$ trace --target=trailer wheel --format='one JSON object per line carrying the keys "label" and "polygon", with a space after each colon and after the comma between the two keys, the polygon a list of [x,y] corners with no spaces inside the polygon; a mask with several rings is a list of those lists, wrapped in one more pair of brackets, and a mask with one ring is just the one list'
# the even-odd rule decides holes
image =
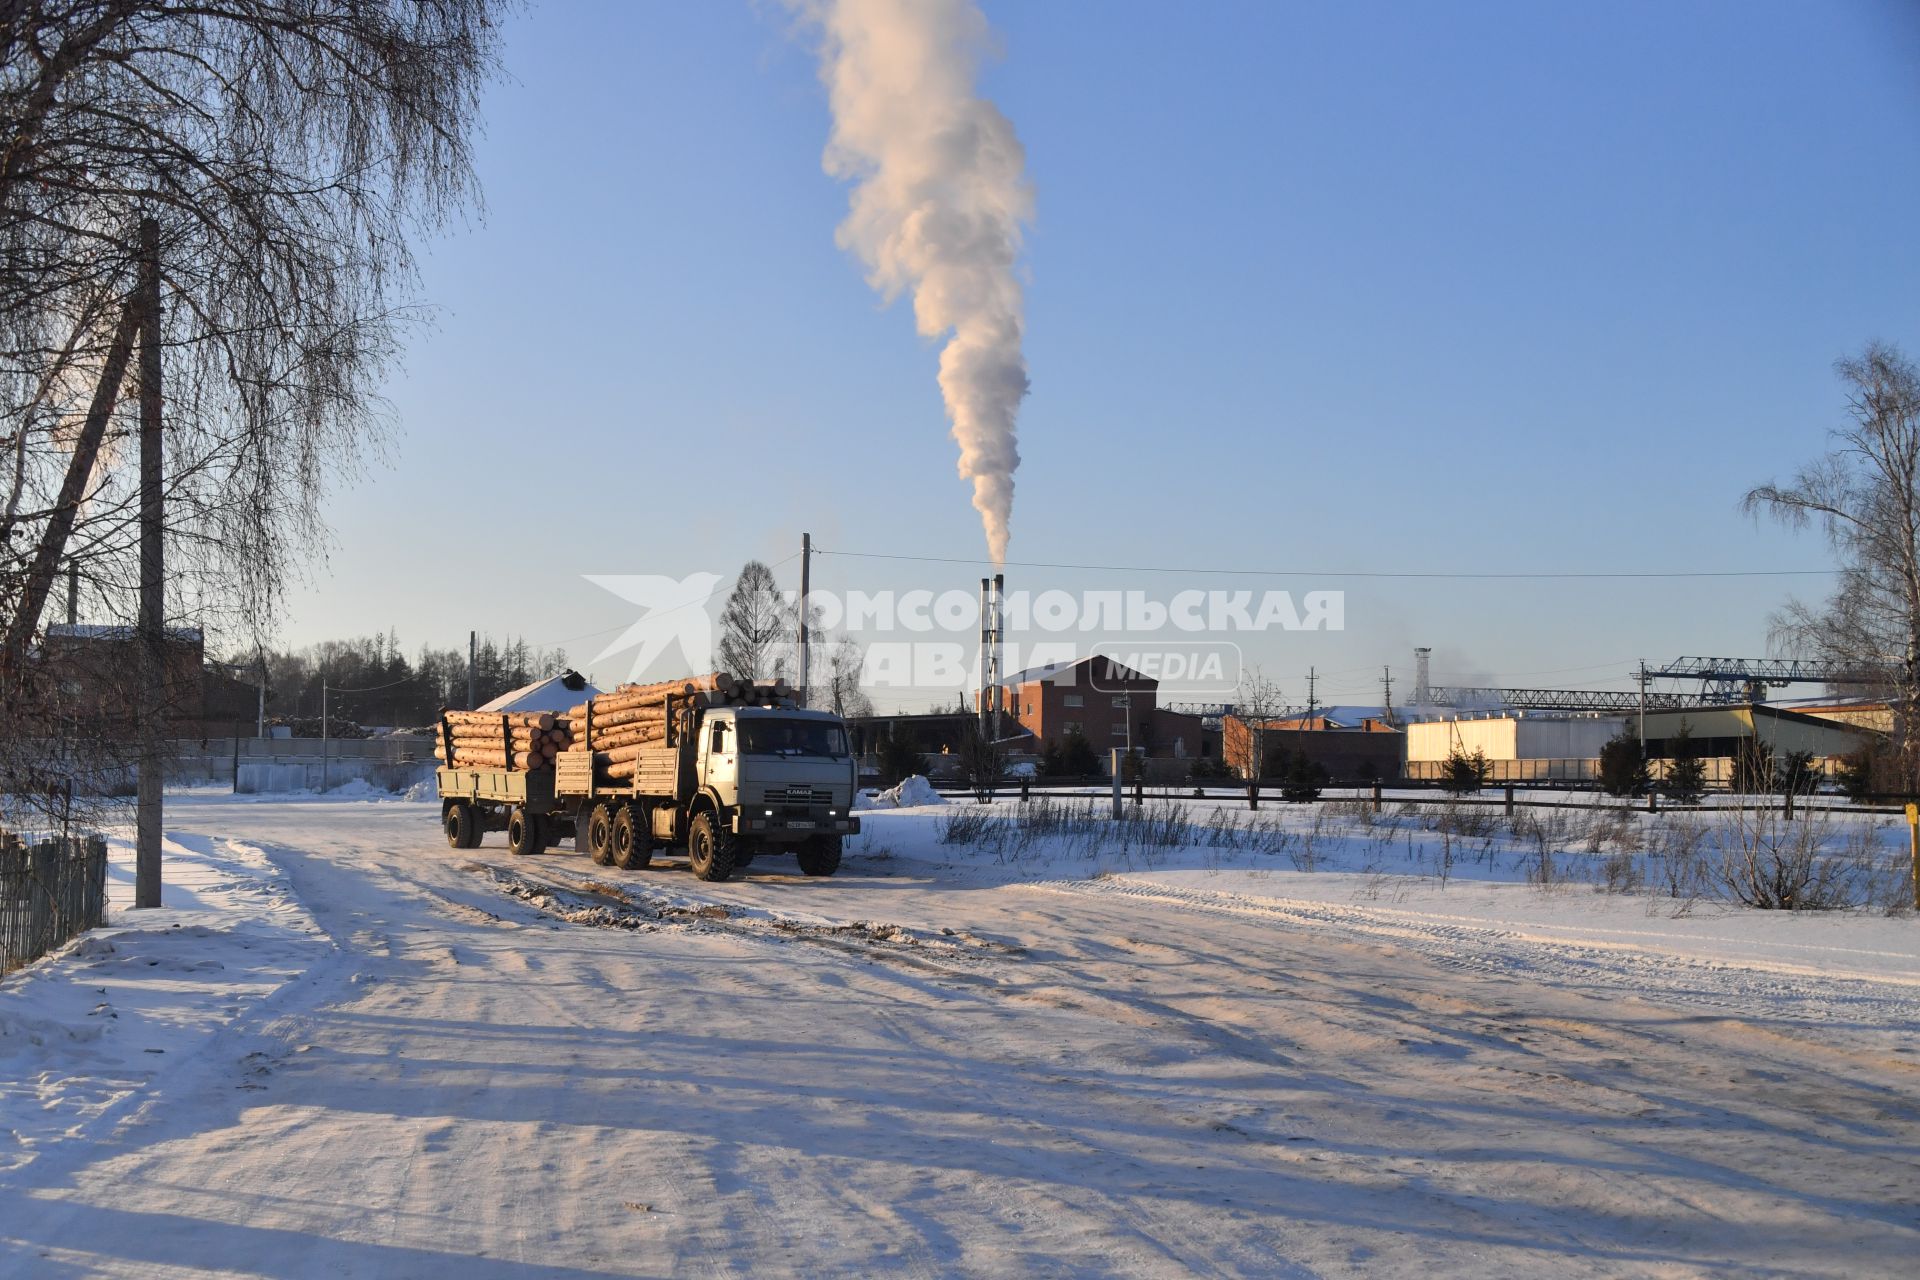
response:
{"label": "trailer wheel", "polygon": [[602,866],[609,866],[614,864],[614,852],[613,837],[614,819],[610,806],[604,803],[593,805],[588,822],[589,835],[588,846],[593,862]]}
{"label": "trailer wheel", "polygon": [[507,825],[508,849],[516,856],[536,855],[545,849],[545,837],[544,824],[539,815],[528,812],[525,806],[516,805],[509,816]]}
{"label": "trailer wheel", "polygon": [[650,866],[653,846],[649,816],[640,805],[621,805],[613,820],[613,864],[624,870],[633,871],[645,870]]}
{"label": "trailer wheel", "polygon": [[443,814],[443,827],[450,847],[456,849],[472,849],[481,843],[481,830],[478,816],[468,802],[453,802],[447,806]]}
{"label": "trailer wheel", "polygon": [[730,878],[735,868],[738,843],[733,834],[725,830],[716,815],[706,810],[695,817],[689,830],[688,847],[691,868],[698,879],[711,882],[723,882]]}
{"label": "trailer wheel", "polygon": [[797,853],[799,867],[805,875],[818,877],[833,876],[840,866],[842,851],[842,838],[838,836],[814,836],[807,839],[800,847]]}

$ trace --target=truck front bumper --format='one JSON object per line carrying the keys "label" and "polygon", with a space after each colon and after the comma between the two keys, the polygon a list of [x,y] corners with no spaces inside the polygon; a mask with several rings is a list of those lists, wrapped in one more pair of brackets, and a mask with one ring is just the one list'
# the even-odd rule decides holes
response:
{"label": "truck front bumper", "polygon": [[770,816],[755,811],[739,811],[734,815],[732,829],[737,834],[761,836],[792,836],[797,838],[815,835],[842,835],[857,834],[860,830],[860,819],[849,814],[790,817],[777,814]]}

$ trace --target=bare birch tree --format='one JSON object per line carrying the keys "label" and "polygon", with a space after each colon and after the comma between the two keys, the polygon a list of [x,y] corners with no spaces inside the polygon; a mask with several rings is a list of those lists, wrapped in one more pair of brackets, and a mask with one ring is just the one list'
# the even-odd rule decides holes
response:
{"label": "bare birch tree", "polygon": [[786,655],[794,639],[794,616],[769,567],[756,559],[745,563],[720,617],[721,635],[716,651],[722,669],[742,679],[765,679],[783,675]]}
{"label": "bare birch tree", "polygon": [[481,88],[494,67],[502,0],[5,0],[0,6],[0,630],[9,638],[0,684],[0,718],[29,725],[45,712],[21,659],[45,620],[47,564],[77,572],[90,615],[129,620],[137,560],[139,497],[131,405],[136,375],[111,368],[122,349],[142,218],[158,221],[163,304],[166,535],[172,620],[232,621],[249,630],[265,625],[291,566],[323,539],[322,498],[381,439],[386,415],[378,387],[413,322],[411,240],[474,204],[469,145]]}
{"label": "bare birch tree", "polygon": [[1823,606],[1791,601],[1775,620],[1776,635],[1796,652],[1864,672],[1887,672],[1883,689],[1892,704],[1901,790],[1920,789],[1920,371],[1894,346],[1877,342],[1835,365],[1848,393],[1848,424],[1832,433],[1834,447],[1784,484],[1769,483],[1751,489],[1742,504],[1749,513],[1766,513],[1795,528],[1818,524],[1840,562],[1838,585]]}

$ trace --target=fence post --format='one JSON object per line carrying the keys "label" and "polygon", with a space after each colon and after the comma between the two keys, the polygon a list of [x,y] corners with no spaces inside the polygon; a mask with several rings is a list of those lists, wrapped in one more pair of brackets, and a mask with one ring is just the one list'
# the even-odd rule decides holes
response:
{"label": "fence post", "polygon": [[1020,800],[1024,803],[1030,800],[1030,791],[1031,781],[1030,777],[1026,775],[1022,775],[1020,782]]}
{"label": "fence post", "polygon": [[1376,781],[1372,785],[1371,792],[1372,810],[1376,815],[1382,811],[1382,785]]}
{"label": "fence post", "polygon": [[1915,910],[1920,912],[1920,805],[1910,802],[1905,805],[1905,813],[1908,821],[1910,833],[1910,851],[1912,871],[1912,885]]}
{"label": "fence post", "polygon": [[1658,797],[1659,793],[1657,788],[1649,787],[1647,794],[1647,812],[1652,813],[1658,813]]}
{"label": "fence post", "polygon": [[1510,782],[1504,786],[1504,814],[1510,818],[1515,812],[1515,786]]}
{"label": "fence post", "polygon": [[1794,818],[1795,806],[1795,795],[1791,780],[1784,798],[1784,819],[1791,822]]}
{"label": "fence post", "polygon": [[1112,817],[1117,820],[1122,817],[1123,809],[1122,750],[1116,748],[1110,751],[1112,801]]}

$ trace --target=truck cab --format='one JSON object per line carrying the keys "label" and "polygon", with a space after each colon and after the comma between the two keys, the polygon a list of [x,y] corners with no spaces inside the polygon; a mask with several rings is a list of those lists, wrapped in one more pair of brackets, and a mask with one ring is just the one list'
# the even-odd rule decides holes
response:
{"label": "truck cab", "polygon": [[724,707],[707,710],[701,720],[695,764],[699,794],[712,806],[730,834],[753,842],[748,856],[759,850],[785,852],[808,846],[820,848],[860,829],[852,810],[858,773],[843,720],[829,712],[769,707]]}

